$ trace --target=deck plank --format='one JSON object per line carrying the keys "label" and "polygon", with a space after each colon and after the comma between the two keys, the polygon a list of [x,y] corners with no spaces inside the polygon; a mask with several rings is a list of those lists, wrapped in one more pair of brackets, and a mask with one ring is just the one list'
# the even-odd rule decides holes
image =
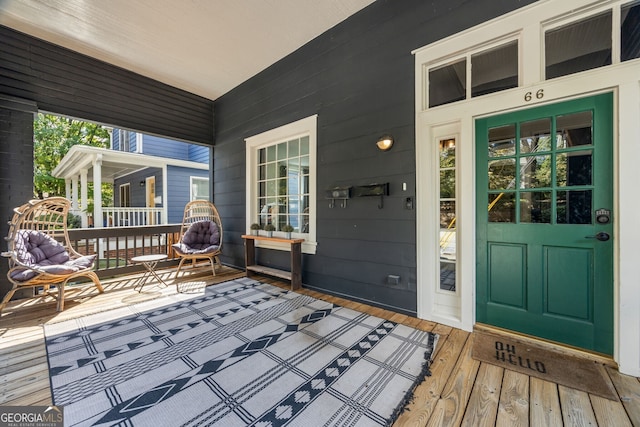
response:
{"label": "deck plank", "polygon": [[441,337],[435,352],[434,359],[431,369],[431,376],[426,378],[424,382],[417,387],[414,393],[414,399],[405,412],[401,414],[395,424],[396,427],[407,426],[424,426],[429,420],[453,369],[456,365],[463,348],[469,337],[469,333],[459,330],[454,330],[447,336]]}
{"label": "deck plank", "polygon": [[530,427],[558,426],[562,425],[562,413],[560,407],[558,388],[557,384],[533,377],[530,377]]}
{"label": "deck plank", "polygon": [[622,403],[618,401],[614,401],[600,397],[600,396],[591,395],[590,397],[592,405],[598,424],[602,426],[632,427],[632,424],[627,416]]}
{"label": "deck plank", "polygon": [[614,384],[631,423],[635,426],[640,426],[640,379],[620,374],[617,370],[607,367],[607,371]]}
{"label": "deck plank", "polygon": [[496,427],[506,427],[529,426],[529,376],[509,370],[505,370],[496,423]]}
{"label": "deck plank", "polygon": [[497,413],[501,387],[504,373],[504,369],[500,367],[486,363],[482,363],[479,369],[463,420],[461,425],[465,427],[485,427],[494,426],[496,422]]}
{"label": "deck plank", "polygon": [[427,426],[458,426],[461,422],[480,366],[480,362],[471,358],[472,344],[472,340],[468,339],[460,354],[452,375],[434,409],[434,417],[427,424]]}
{"label": "deck plank", "polygon": [[585,427],[598,425],[589,397],[587,393],[559,385],[559,393],[564,425],[566,427]]}

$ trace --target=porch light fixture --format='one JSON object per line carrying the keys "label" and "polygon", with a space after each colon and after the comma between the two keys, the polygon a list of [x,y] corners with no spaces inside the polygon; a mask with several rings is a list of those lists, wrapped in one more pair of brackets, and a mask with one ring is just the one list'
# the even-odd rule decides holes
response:
{"label": "porch light fixture", "polygon": [[392,147],[394,143],[394,138],[390,135],[383,135],[377,140],[376,144],[378,148],[382,151],[388,151]]}
{"label": "porch light fixture", "polygon": [[144,181],[140,181],[139,185],[141,186],[139,187],[144,187],[145,185],[145,181],[143,180]]}

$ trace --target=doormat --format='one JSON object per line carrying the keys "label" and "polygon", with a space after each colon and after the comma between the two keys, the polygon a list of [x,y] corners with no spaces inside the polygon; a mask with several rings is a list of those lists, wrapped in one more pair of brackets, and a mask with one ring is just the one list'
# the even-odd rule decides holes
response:
{"label": "doormat", "polygon": [[572,388],[612,400],[618,400],[618,396],[610,379],[603,365],[595,361],[566,354],[542,344],[538,345],[506,335],[496,334],[474,330],[473,335],[472,357],[477,360]]}
{"label": "doormat", "polygon": [[64,405],[65,425],[74,426],[254,426],[258,427],[340,425],[377,426],[391,425],[412,397],[415,387],[425,379],[438,336],[430,333],[246,278],[242,278],[208,287],[198,296],[179,294],[76,319],[44,325],[53,400],[56,405]]}

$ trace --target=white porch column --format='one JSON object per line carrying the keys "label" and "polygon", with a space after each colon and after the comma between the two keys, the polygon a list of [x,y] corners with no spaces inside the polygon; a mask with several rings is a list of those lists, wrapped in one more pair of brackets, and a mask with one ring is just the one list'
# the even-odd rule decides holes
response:
{"label": "white porch column", "polygon": [[65,178],[65,198],[71,200],[71,181],[69,178]]}
{"label": "white porch column", "polygon": [[94,227],[99,228],[103,227],[102,202],[101,186],[102,182],[102,176],[101,172],[102,162],[102,154],[98,154],[93,162],[93,178],[94,188],[93,192],[94,212]]}
{"label": "white porch column", "polygon": [[82,221],[82,227],[84,228],[88,227],[87,207],[88,207],[88,169],[81,169],[80,173],[81,183],[81,187],[80,208],[82,211],[81,215]]}
{"label": "white porch column", "polygon": [[78,180],[77,176],[73,176],[72,178],[71,187],[72,192],[71,199],[72,205],[71,209],[74,211],[78,211]]}

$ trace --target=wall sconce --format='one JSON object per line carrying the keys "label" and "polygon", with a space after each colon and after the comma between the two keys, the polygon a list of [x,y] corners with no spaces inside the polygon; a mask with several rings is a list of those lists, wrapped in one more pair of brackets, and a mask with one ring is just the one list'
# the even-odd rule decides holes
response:
{"label": "wall sconce", "polygon": [[141,186],[139,187],[144,187],[145,185],[145,181],[143,180],[144,181],[140,181],[139,185]]}
{"label": "wall sconce", "polygon": [[376,144],[378,148],[382,151],[388,151],[392,147],[394,143],[394,138],[390,135],[383,135],[377,140]]}

